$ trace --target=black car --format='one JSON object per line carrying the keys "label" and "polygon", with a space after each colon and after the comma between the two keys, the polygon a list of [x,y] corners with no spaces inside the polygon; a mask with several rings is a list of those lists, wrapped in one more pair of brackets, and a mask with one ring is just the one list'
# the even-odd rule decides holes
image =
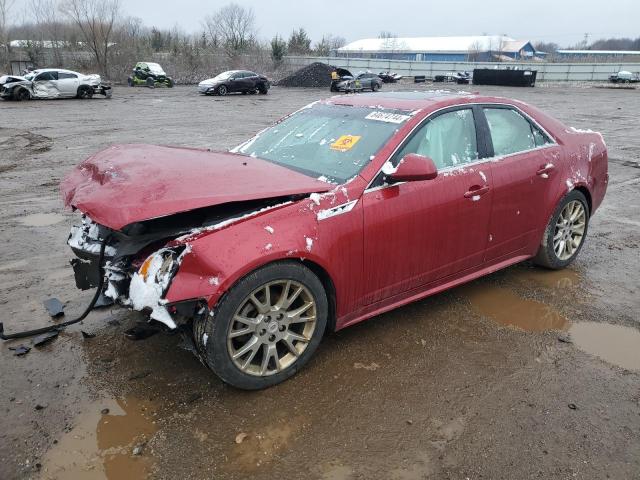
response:
{"label": "black car", "polygon": [[207,95],[217,94],[221,96],[234,92],[267,94],[271,85],[269,80],[264,76],[250,71],[234,70],[222,73],[213,78],[205,80],[199,83],[198,88],[199,93]]}

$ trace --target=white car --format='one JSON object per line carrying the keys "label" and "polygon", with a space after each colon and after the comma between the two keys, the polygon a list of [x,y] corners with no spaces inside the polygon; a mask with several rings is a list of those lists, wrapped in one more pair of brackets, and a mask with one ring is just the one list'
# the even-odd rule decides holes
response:
{"label": "white car", "polygon": [[62,98],[73,98],[90,99],[95,94],[100,94],[110,99],[112,93],[111,86],[103,83],[99,75],[84,75],[67,69],[36,69],[23,76],[8,75],[0,77],[0,98],[7,100],[47,99]]}

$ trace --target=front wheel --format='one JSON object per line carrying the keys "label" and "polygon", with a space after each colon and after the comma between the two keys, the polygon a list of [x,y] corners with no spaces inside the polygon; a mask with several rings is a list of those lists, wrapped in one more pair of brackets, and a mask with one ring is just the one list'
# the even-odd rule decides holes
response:
{"label": "front wheel", "polygon": [[13,99],[17,101],[23,101],[28,100],[31,98],[30,94],[28,90],[24,88],[17,88],[13,93]]}
{"label": "front wheel", "polygon": [[194,322],[194,336],[199,352],[211,369],[225,382],[238,388],[252,390],[270,387],[291,377],[308,362],[320,343],[327,323],[328,311],[328,299],[322,284],[316,275],[303,265],[293,262],[277,262],[261,268],[243,278],[227,292],[214,311],[212,315]]}
{"label": "front wheel", "polygon": [[80,86],[77,92],[77,98],[82,99],[91,99],[93,96],[93,90],[91,87],[85,86]]}
{"label": "front wheel", "polygon": [[219,96],[223,96],[227,95],[228,91],[227,87],[224,85],[222,85],[218,87],[216,92]]}
{"label": "front wheel", "polygon": [[380,87],[377,83],[378,82],[373,82],[371,88],[372,92],[376,92],[378,91]]}
{"label": "front wheel", "polygon": [[589,217],[589,210],[587,201],[584,195],[578,190],[573,190],[563,198],[558,205],[545,230],[542,242],[534,259],[534,263],[550,269],[562,269],[574,261],[581,249],[587,234]]}

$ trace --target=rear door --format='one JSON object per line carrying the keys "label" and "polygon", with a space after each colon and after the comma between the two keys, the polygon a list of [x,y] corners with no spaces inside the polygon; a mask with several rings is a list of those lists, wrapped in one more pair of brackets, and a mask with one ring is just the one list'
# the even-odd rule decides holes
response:
{"label": "rear door", "polygon": [[365,299],[365,303],[373,303],[479,266],[483,260],[488,240],[488,231],[491,212],[492,182],[490,169],[484,158],[484,140],[475,127],[474,110],[470,107],[455,107],[440,112],[429,119],[410,136],[405,143],[390,159],[395,166],[407,153],[415,153],[431,157],[440,171],[434,180],[385,185],[379,178],[363,193],[364,223],[365,278],[368,290]]}
{"label": "rear door", "polygon": [[559,162],[562,158],[562,150],[545,131],[522,112],[512,106],[500,105],[484,105],[481,110],[489,132],[489,148],[493,157],[491,164],[493,175],[494,193],[490,229],[491,241],[487,249],[487,261],[495,262],[523,253],[537,241],[541,226],[545,225],[548,219],[544,218],[550,201],[551,186],[558,178]]}
{"label": "rear door", "polygon": [[79,84],[79,80],[77,75],[73,73],[67,72],[58,72],[58,86],[62,95],[69,97],[73,97],[77,95]]}

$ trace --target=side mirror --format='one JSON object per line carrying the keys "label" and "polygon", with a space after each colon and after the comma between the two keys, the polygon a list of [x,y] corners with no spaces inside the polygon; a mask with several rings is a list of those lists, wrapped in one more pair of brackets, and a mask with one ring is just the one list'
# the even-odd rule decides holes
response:
{"label": "side mirror", "polygon": [[402,158],[395,172],[387,176],[393,181],[398,182],[423,181],[435,179],[438,174],[437,168],[431,158],[417,154],[411,153]]}

